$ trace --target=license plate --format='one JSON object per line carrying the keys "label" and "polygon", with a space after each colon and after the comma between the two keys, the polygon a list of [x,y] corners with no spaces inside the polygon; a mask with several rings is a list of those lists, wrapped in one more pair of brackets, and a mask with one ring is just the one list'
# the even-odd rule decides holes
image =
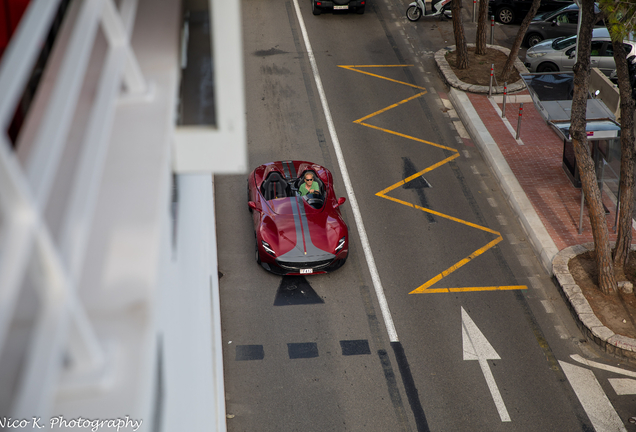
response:
{"label": "license plate", "polygon": [[348,5],[334,5],[333,8],[335,10],[346,10],[348,9]]}
{"label": "license plate", "polygon": [[313,273],[313,269],[300,269],[300,273],[303,274],[309,274]]}

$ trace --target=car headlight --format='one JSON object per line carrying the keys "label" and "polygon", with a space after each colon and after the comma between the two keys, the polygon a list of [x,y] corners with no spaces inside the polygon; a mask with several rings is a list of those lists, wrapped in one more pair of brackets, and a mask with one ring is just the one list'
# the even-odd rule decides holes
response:
{"label": "car headlight", "polygon": [[345,243],[345,237],[342,237],[339,241],[337,247],[336,245],[335,251],[337,252],[343,248]]}
{"label": "car headlight", "polygon": [[277,256],[276,255],[274,251],[271,247],[266,241],[262,240],[262,245],[266,252],[273,256]]}
{"label": "car headlight", "polygon": [[536,58],[541,57],[547,54],[547,52],[527,52],[527,57],[532,58]]}

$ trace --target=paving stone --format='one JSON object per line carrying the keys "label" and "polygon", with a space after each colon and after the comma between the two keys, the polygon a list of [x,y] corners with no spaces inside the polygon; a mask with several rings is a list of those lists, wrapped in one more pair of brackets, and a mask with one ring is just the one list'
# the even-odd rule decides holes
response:
{"label": "paving stone", "polygon": [[593,327],[590,329],[593,334],[597,337],[604,341],[607,341],[615,335],[613,331],[608,328],[604,326],[596,326],[598,327]]}

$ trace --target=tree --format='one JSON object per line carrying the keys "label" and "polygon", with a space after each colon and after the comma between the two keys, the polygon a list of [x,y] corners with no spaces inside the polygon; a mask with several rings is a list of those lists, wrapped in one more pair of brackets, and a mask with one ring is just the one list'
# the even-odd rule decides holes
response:
{"label": "tree", "polygon": [[577,167],[580,175],[592,229],[595,246],[596,263],[598,270],[598,284],[601,291],[606,294],[614,293],[618,290],[615,276],[609,243],[609,235],[595,169],[595,165],[591,157],[586,132],[586,113],[591,65],[591,42],[593,26],[595,21],[594,6],[594,0],[580,0],[581,25],[577,43],[577,61],[574,66],[574,88],[571,112],[571,120],[570,133],[572,137]]}
{"label": "tree", "polygon": [[486,53],[487,22],[488,2],[484,0],[479,2],[478,23],[476,37],[476,44],[475,53],[478,55],[485,55]]}
{"label": "tree", "polygon": [[452,0],[452,18],[456,49],[456,67],[461,70],[469,67],[468,55],[466,39],[464,31],[461,13],[461,0]]}
{"label": "tree", "polygon": [[542,0],[533,0],[531,8],[523,20],[520,27],[501,74],[501,81],[506,82],[509,78],[514,66],[515,61],[517,58],[520,47],[526,32],[532,19],[536,14]]}
{"label": "tree", "polygon": [[628,33],[634,31],[634,20],[636,9],[636,5],[613,0],[602,0],[599,5],[605,17],[605,22],[612,39],[620,97],[621,119],[621,157],[620,180],[620,206],[617,239],[613,254],[614,270],[624,278],[624,267],[628,260],[632,236],[632,219],[634,192],[634,113],[635,107],[630,79],[629,67],[622,41],[627,38]]}

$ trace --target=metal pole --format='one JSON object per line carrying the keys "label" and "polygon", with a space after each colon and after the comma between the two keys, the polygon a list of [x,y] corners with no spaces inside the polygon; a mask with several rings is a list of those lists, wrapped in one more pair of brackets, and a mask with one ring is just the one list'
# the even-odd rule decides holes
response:
{"label": "metal pole", "polygon": [[492,85],[494,73],[494,64],[491,64],[490,80],[489,91],[489,97],[493,96],[492,95]]}
{"label": "metal pole", "polygon": [[502,118],[505,118],[506,105],[507,87],[507,82],[504,82],[503,102],[502,113]]}
{"label": "metal pole", "polygon": [[[494,33],[495,19],[494,15],[491,15],[491,25],[490,44],[493,45],[494,45]],[[484,1],[486,0],[482,0]]]}
{"label": "metal pole", "polygon": [[523,111],[523,103],[520,104],[519,112],[517,130],[516,135],[516,139],[519,139],[520,135],[520,129]]}
{"label": "metal pole", "polygon": [[[475,0],[473,0],[473,11],[472,22],[475,23],[476,21],[476,5],[477,1]],[[486,0],[481,0],[484,1]]]}
{"label": "metal pole", "polygon": [[616,233],[617,229],[617,225],[619,216],[620,206],[621,202],[620,201],[621,185],[619,180],[618,192],[616,208],[615,213],[616,211],[615,218],[615,223],[613,228],[613,232]]}

